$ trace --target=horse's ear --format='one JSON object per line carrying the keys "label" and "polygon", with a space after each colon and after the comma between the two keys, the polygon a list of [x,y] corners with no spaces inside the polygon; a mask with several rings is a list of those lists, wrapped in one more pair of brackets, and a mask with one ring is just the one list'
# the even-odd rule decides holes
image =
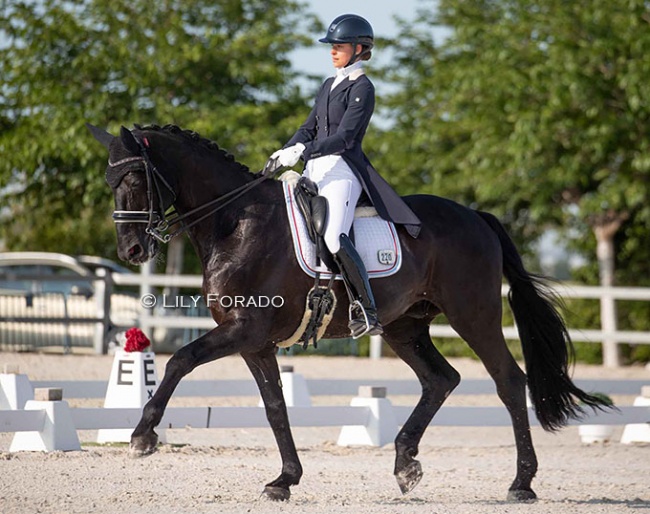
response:
{"label": "horse's ear", "polygon": [[123,126],[122,125],[120,133],[121,140],[125,148],[131,153],[137,155],[141,153],[140,147],[133,134],[130,130]]}
{"label": "horse's ear", "polygon": [[110,145],[115,138],[116,137],[106,131],[95,126],[87,122],[85,125],[97,141],[99,142],[109,150]]}

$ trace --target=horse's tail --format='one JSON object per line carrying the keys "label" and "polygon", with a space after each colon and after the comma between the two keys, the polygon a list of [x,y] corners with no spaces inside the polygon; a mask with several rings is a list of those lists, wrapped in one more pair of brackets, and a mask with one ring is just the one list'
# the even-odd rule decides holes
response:
{"label": "horse's tail", "polygon": [[501,244],[503,256],[503,272],[511,287],[508,298],[519,331],[526,368],[528,386],[537,417],[542,427],[548,431],[554,431],[564,426],[570,418],[578,419],[584,415],[583,405],[596,409],[602,409],[613,406],[607,400],[587,393],[576,387],[569,376],[569,361],[574,359],[574,348],[566,326],[556,308],[560,299],[545,286],[543,277],[526,272],[516,247],[503,226],[496,217],[488,213],[476,211],[497,235]]}

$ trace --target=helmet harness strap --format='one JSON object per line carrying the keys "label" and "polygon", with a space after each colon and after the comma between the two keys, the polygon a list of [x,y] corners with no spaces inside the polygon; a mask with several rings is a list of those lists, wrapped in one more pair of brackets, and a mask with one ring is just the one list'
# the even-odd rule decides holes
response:
{"label": "helmet harness strap", "polygon": [[[360,60],[363,56],[367,55],[370,51],[369,47],[355,40],[355,41],[351,43],[353,48],[353,52],[351,57],[346,66],[346,67],[351,65]],[[363,46],[361,52],[357,53],[357,45]]]}

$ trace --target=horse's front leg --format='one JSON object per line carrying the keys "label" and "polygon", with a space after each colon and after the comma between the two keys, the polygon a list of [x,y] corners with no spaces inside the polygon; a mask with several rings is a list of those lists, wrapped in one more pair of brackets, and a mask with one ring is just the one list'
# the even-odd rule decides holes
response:
{"label": "horse's front leg", "polygon": [[265,405],[267,418],[271,427],[278,445],[282,461],[282,471],[279,477],[265,486],[264,493],[269,499],[277,501],[287,501],[290,496],[290,486],[298,484],[302,474],[302,469],[292,435],[286,406],[282,390],[279,370],[274,347],[268,347],[258,352],[241,354],[250,369],[257,383]]}
{"label": "horse's front leg", "polygon": [[249,349],[253,343],[244,328],[244,323],[233,321],[221,325],[189,344],[179,349],[172,357],[166,365],[164,377],[152,399],[145,405],[141,419],[131,436],[130,451],[131,456],[138,457],[149,455],[156,450],[158,437],[154,429],[161,421],[166,407],[176,387],[182,378],[198,366],[211,361]]}

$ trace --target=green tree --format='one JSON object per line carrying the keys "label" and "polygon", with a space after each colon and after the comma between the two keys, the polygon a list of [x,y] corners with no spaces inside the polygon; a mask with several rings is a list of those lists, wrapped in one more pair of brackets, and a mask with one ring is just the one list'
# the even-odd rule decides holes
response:
{"label": "green tree", "polygon": [[149,2],[141,0],[61,0],[3,2],[0,12],[0,211],[0,235],[8,249],[40,249],[114,256],[114,236],[110,221],[111,194],[103,179],[106,155],[84,128],[85,120],[116,133],[120,125],[172,123],[199,132],[232,152],[242,162],[261,167],[268,153],[284,142],[304,114],[305,101],[294,82],[295,74],[288,59],[288,51],[311,41],[306,35],[322,28],[314,17],[306,15],[301,3],[284,0],[196,0]]}
{"label": "green tree", "polygon": [[[499,215],[523,249],[550,226],[563,231],[567,240],[590,261],[580,278],[588,283],[650,285],[650,104],[650,11],[646,0],[613,1],[609,0],[440,0],[439,4],[426,0],[415,25],[404,26],[393,43],[398,58],[385,75],[399,87],[397,92],[382,101],[394,123],[391,130],[380,138],[381,169],[396,182],[412,191],[435,193]],[[624,321],[637,319],[636,329],[648,329],[648,304],[624,305]],[[433,44],[432,28],[449,27],[450,35],[442,44]]]}
{"label": "green tree", "polygon": [[[396,180],[412,189],[440,194],[500,215],[516,235],[531,241],[550,224],[578,232],[591,250],[595,250],[597,234],[606,245],[617,240],[618,277],[621,282],[639,283],[639,271],[650,277],[648,226],[650,222],[650,107],[645,99],[650,97],[650,13],[644,0],[613,2],[605,0],[567,2],[560,0],[441,0],[436,11],[432,1],[425,1],[417,24],[405,26],[394,42],[398,59],[389,76],[399,87],[399,92],[382,101],[395,124],[382,143],[383,167]],[[440,45],[433,44],[432,28],[442,26],[451,28],[450,36]]]}

